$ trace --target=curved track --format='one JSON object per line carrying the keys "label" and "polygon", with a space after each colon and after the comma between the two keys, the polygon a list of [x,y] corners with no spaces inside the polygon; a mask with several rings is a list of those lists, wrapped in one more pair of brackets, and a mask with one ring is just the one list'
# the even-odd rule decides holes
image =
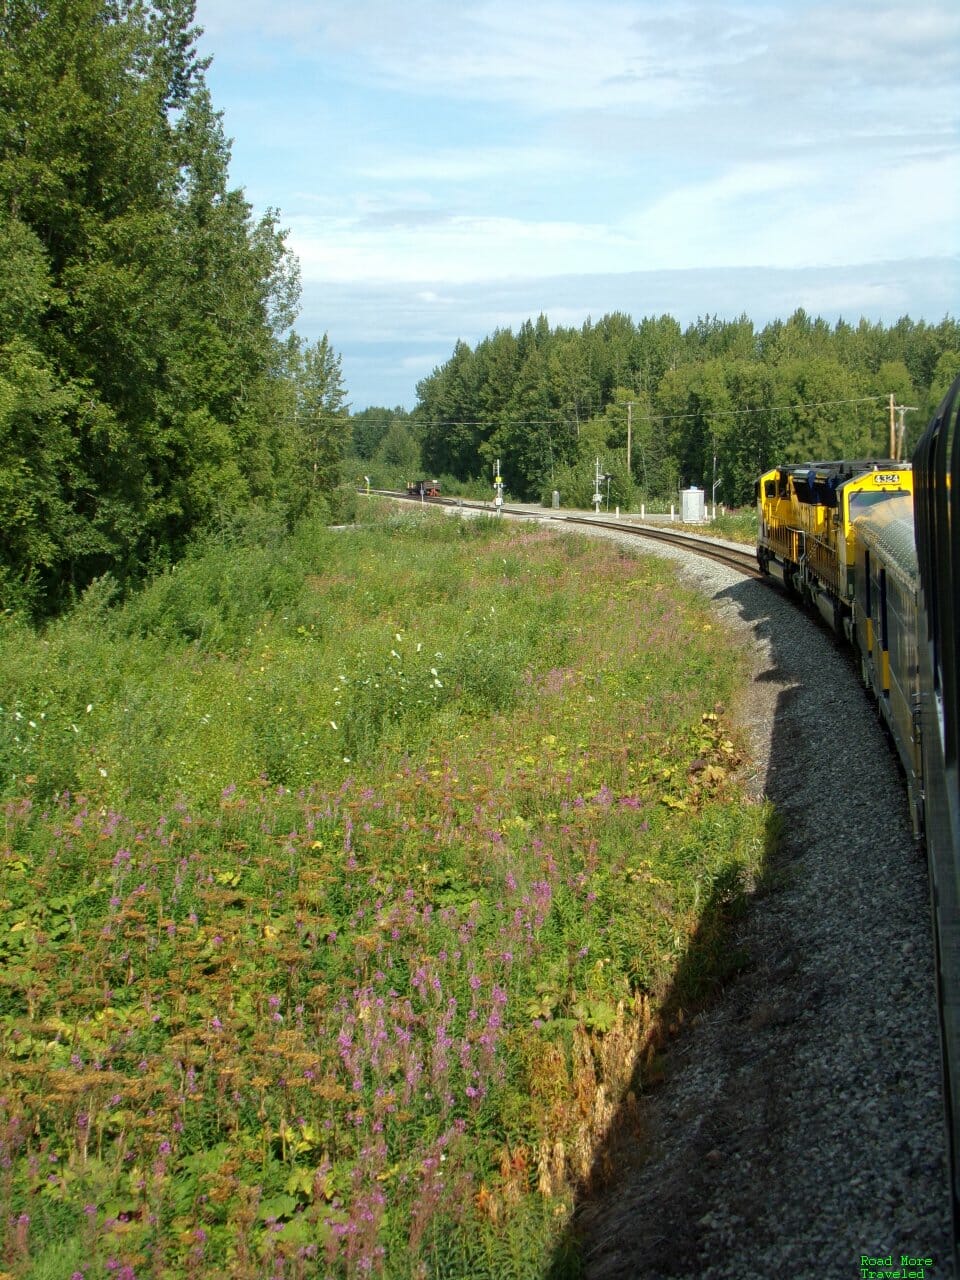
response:
{"label": "curved track", "polygon": [[766,580],[760,572],[754,548],[740,549],[704,536],[670,531],[654,527],[618,521],[614,522],[574,516],[560,517],[566,523],[579,524],[614,530],[621,533],[671,544],[724,565],[746,576],[759,580]]}
{"label": "curved track", "polygon": [[[877,721],[856,711],[865,703],[849,664],[808,613],[797,626],[786,615],[794,606],[780,591],[756,593],[752,582],[762,581],[752,548],[737,548],[702,536],[597,516],[504,505],[505,517],[594,529],[626,539],[646,537],[724,566],[752,581],[717,594],[747,605],[744,613],[774,639],[770,665],[754,682],[758,695],[777,685],[776,703],[759,717],[773,734],[768,767],[760,788],[787,816],[781,861],[791,869],[790,885],[762,893],[744,929],[753,964],[672,1058],[670,1083],[647,1100],[644,1114],[653,1153],[608,1196],[581,1204],[578,1219],[590,1280],[681,1277],[685,1280],[765,1280],[769,1274],[849,1275],[863,1250],[883,1257],[912,1243],[935,1260],[925,1274],[945,1278],[956,1243],[945,1220],[942,1103],[934,1021],[932,957],[927,954],[927,878],[918,858],[910,858],[911,836],[890,795],[898,781],[893,753],[883,751]],[[882,947],[864,947],[863,916],[846,903],[852,883],[878,919],[898,922]],[[824,834],[836,812],[856,813],[843,841],[824,858]],[[435,504],[495,514],[492,504],[433,498]],[[852,799],[847,772],[850,755],[862,761]],[[881,1051],[887,1042],[911,1045],[906,1058]]]}
{"label": "curved track", "polygon": [[[611,530],[623,535],[668,543],[714,561],[756,580],[769,581],[760,573],[754,548],[740,548],[705,536],[671,530],[626,519],[613,520],[597,516],[554,513],[551,509],[539,509],[506,504],[501,508],[502,514],[509,517],[584,526],[595,529]],[[419,498],[399,491],[371,490],[379,496],[421,504],[479,511],[491,515],[497,514],[489,503],[447,498]]]}

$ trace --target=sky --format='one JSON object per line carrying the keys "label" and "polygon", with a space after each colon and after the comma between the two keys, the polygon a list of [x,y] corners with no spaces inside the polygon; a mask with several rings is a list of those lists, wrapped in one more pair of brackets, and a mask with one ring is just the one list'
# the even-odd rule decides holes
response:
{"label": "sky", "polygon": [[373,405],[415,407],[417,382],[448,360],[458,339],[470,344],[545,313],[551,325],[577,326],[618,310],[634,317],[671,314],[685,327],[701,316],[750,317],[759,326],[801,308],[831,320],[938,320],[960,312],[960,3],[943,0],[402,0],[196,0],[201,52],[214,58],[206,77],[232,146],[231,177],[258,213],[275,208],[303,273],[299,332],[311,342],[325,333],[341,358],[347,398],[355,411]]}

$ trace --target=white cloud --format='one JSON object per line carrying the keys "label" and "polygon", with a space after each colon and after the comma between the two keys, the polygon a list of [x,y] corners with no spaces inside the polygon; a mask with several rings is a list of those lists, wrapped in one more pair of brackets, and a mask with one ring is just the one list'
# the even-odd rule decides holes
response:
{"label": "white cloud", "polygon": [[328,329],[343,358],[344,373],[355,407],[371,404],[414,406],[416,381],[448,360],[458,337],[473,345],[498,327],[515,329],[544,311],[551,325],[579,326],[587,319],[619,310],[636,318],[669,313],[684,327],[706,313],[732,319],[746,312],[759,327],[776,318],[787,318],[798,306],[833,323],[840,316],[854,323],[861,315],[890,324],[903,315],[937,321],[954,308],[960,292],[960,257],[802,270],[744,269],[665,271],[520,279],[458,288],[456,310],[438,316],[435,307],[419,302],[409,287],[332,284],[323,288],[324,311],[310,318],[306,336],[318,336]]}
{"label": "white cloud", "polygon": [[[960,238],[960,154],[956,84],[960,74],[960,9],[955,0],[570,0],[406,0],[198,0],[198,21],[208,29],[203,51],[214,53],[215,101],[237,141],[233,174],[259,205],[278,205],[304,273],[304,326],[392,349],[350,358],[408,379],[444,361],[457,335],[469,340],[547,310],[553,323],[576,323],[590,312],[665,310],[750,312],[752,298],[785,316],[795,309],[940,318],[922,306],[940,307],[950,291],[888,266],[938,257],[955,264]],[[780,271],[782,284],[753,287],[752,268]]]}
{"label": "white cloud", "polygon": [[737,166],[716,178],[679,186],[624,221],[635,242],[645,246],[651,261],[664,268],[750,266],[795,267],[956,253],[960,223],[960,163],[955,155],[939,154],[899,163],[875,163],[869,155],[854,163],[829,154],[816,161]]}
{"label": "white cloud", "polygon": [[851,84],[885,93],[897,83],[915,83],[921,92],[952,78],[960,50],[960,12],[945,0],[877,0],[824,4],[795,0],[761,4],[740,0],[677,0],[669,6],[655,0],[541,0],[469,0],[454,6],[447,0],[355,0],[351,1],[199,0],[199,16],[213,45],[258,36],[252,48],[263,57],[265,42],[293,43],[299,56],[347,64],[366,81],[432,95],[511,102],[540,111],[641,105],[655,112],[707,102],[713,111],[727,98],[751,98],[753,85],[776,87],[797,106],[822,94],[841,93]]}
{"label": "white cloud", "polygon": [[400,366],[407,374],[427,374],[446,362],[450,354],[449,349],[437,352],[404,357],[400,361]]}
{"label": "white cloud", "polygon": [[[582,269],[613,269],[623,250],[616,233],[601,225],[592,226],[568,221],[520,220],[516,218],[451,216],[436,224],[378,232],[342,219],[291,219],[291,244],[300,259],[305,280],[349,282],[423,282],[456,283],[522,275],[547,275]],[[588,266],[603,259],[606,267]]]}
{"label": "white cloud", "polygon": [[494,179],[502,180],[512,175],[539,173],[561,173],[570,167],[570,152],[556,147],[463,145],[456,148],[393,151],[381,158],[361,162],[356,169],[358,176],[382,182],[434,181],[444,183],[476,182]]}
{"label": "white cloud", "polygon": [[664,196],[607,221],[586,222],[565,218],[446,215],[402,219],[384,212],[374,221],[358,217],[300,217],[291,221],[291,243],[301,260],[305,281],[441,283],[488,281],[511,277],[669,268],[757,266],[796,267],[876,260],[892,257],[948,255],[956,250],[960,210],[960,169],[954,156],[925,157],[895,168],[865,164],[853,169],[827,157],[822,163],[738,165],[712,179],[681,185]]}
{"label": "white cloud", "polygon": [[372,65],[393,83],[422,92],[442,91],[454,98],[508,103],[536,113],[637,106],[655,115],[707,101],[711,66],[739,60],[741,52],[721,44],[682,47],[673,37],[673,22],[664,23],[664,6],[602,0],[589,6],[572,0],[538,0],[519,6],[509,0],[492,0],[460,9],[462,19],[448,44],[436,39],[419,40],[396,58],[394,50],[372,50]]}

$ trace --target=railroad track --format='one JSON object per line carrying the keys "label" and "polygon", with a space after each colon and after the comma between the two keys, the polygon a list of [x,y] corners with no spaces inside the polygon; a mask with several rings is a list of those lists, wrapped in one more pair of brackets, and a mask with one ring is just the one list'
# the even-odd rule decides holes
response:
{"label": "railroad track", "polygon": [[[560,514],[546,509],[533,512],[527,507],[517,507],[506,504],[501,508],[503,515],[517,519],[531,519],[541,523],[549,522],[615,531],[619,534],[666,543],[714,561],[756,580],[767,581],[759,570],[755,551],[752,547],[740,549],[704,536],[670,530],[620,519],[613,520],[583,515]],[[393,499],[458,509],[467,509],[493,514],[494,510],[489,503],[439,497],[422,499],[399,491],[373,490],[376,494]]]}
{"label": "railroad track", "polygon": [[741,550],[701,535],[695,535],[617,521],[594,520],[588,517],[567,516],[559,518],[565,523],[585,525],[614,530],[619,533],[669,544],[724,565],[756,580],[766,580],[759,570],[755,552],[752,548]]}
{"label": "railroad track", "polygon": [[[928,883],[913,848],[906,809],[894,800],[903,779],[859,691],[859,673],[809,614],[795,620],[794,602],[780,589],[758,594],[751,584],[761,578],[752,548],[736,548],[696,534],[596,516],[504,505],[503,516],[591,529],[623,539],[649,538],[705,559],[696,578],[733,628],[743,626],[746,650],[759,656],[745,711],[759,765],[755,788],[785,816],[771,892],[760,893],[738,936],[751,962],[675,1052],[666,1083],[642,1101],[648,1153],[604,1195],[582,1205],[578,1218],[589,1280],[665,1279],[728,1280],[731,1275],[851,1275],[865,1248],[882,1257],[917,1239],[934,1263],[924,1274],[947,1280],[952,1251],[945,1181],[932,954],[928,941]],[[880,948],[863,947],[862,916],[849,905],[856,898],[878,919],[897,920],[897,929]],[[882,1028],[883,1043],[910,1044],[911,1053],[893,1058],[877,1051],[871,1027]],[[426,502],[494,514],[493,504],[437,498]],[[720,566],[751,580],[732,589]],[[611,1132],[629,1131],[630,1115]]]}

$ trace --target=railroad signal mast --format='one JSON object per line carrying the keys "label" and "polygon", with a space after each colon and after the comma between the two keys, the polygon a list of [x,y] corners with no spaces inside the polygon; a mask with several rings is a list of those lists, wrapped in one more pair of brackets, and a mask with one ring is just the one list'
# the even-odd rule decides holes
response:
{"label": "railroad signal mast", "polygon": [[503,500],[503,481],[501,473],[501,469],[500,458],[495,461],[493,482],[494,484],[494,504],[498,515],[502,514]]}
{"label": "railroad signal mast", "polygon": [[592,500],[595,507],[595,514],[599,513],[601,503],[603,502],[603,495],[601,491],[601,484],[605,482],[607,487],[606,502],[608,512],[609,510],[610,484],[613,475],[605,472],[601,468],[599,457],[597,457],[595,464],[595,491]]}

